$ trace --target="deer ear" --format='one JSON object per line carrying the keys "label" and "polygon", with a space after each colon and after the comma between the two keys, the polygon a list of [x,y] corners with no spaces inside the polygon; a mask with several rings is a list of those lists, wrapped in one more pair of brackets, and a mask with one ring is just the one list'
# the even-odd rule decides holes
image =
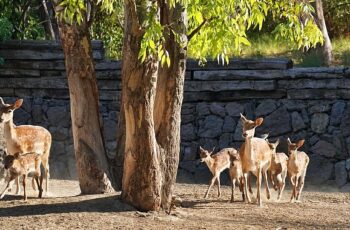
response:
{"label": "deer ear", "polygon": [[246,122],[247,120],[247,118],[241,113],[240,112],[240,117],[243,122]]}
{"label": "deer ear", "polygon": [[278,138],[276,142],[275,141],[276,146],[278,146],[280,142],[280,140]]}
{"label": "deer ear", "polygon": [[263,122],[263,118],[257,118],[255,121],[255,125],[258,126],[260,126]]}
{"label": "deer ear", "polygon": [[304,144],[305,140],[303,139],[301,140],[300,140],[296,143],[297,147],[298,148],[299,148]]}
{"label": "deer ear", "polygon": [[199,146],[199,149],[201,152],[205,151],[201,146]]}
{"label": "deer ear", "polygon": [[22,103],[23,103],[23,99],[20,99],[16,100],[16,101],[14,105],[14,109],[16,109],[20,107],[21,107]]}
{"label": "deer ear", "polygon": [[2,97],[0,97],[0,102],[1,106],[4,106],[5,104]]}

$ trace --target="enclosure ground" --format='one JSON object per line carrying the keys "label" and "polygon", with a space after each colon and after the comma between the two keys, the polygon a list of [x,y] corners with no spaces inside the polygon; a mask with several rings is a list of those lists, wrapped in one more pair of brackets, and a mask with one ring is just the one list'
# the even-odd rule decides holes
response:
{"label": "enclosure ground", "polygon": [[222,186],[222,195],[220,199],[216,198],[216,189],[212,189],[211,196],[206,200],[202,198],[207,187],[206,185],[176,184],[176,195],[182,199],[182,207],[172,211],[171,216],[164,213],[141,213],[118,201],[119,193],[104,195],[79,195],[79,186],[77,181],[51,180],[51,196],[43,199],[34,198],[35,193],[30,189],[28,202],[23,202],[21,196],[7,195],[0,203],[0,223],[1,229],[135,229],[247,229],[303,229],[307,228],[328,229],[350,229],[350,193],[330,192],[317,192],[309,187],[302,196],[302,203],[289,203],[290,190],[285,191],[282,201],[278,203],[275,201],[276,195],[274,190],[270,201],[266,201],[261,209],[255,205],[242,203],[240,193],[236,192],[236,203],[229,203],[230,191],[229,186]]}

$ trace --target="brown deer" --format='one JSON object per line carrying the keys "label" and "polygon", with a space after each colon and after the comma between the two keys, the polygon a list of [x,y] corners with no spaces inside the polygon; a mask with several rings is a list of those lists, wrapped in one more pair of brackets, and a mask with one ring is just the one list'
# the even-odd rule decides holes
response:
{"label": "brown deer", "polygon": [[[6,192],[11,190],[12,184],[14,180],[22,176],[23,180],[24,200],[27,201],[26,184],[26,179],[29,172],[34,171],[34,177],[37,183],[39,191],[39,198],[43,197],[42,196],[42,177],[40,174],[40,161],[40,157],[35,153],[30,153],[24,154],[16,153],[13,155],[7,155],[4,160],[4,167],[7,171],[7,175],[6,179],[5,179],[7,183],[6,187],[0,195],[1,200],[6,194]],[[40,182],[38,181],[40,177]]]}
{"label": "brown deer", "polygon": [[289,158],[288,163],[288,172],[293,188],[292,194],[290,202],[294,202],[295,201],[300,202],[300,196],[304,186],[305,178],[306,173],[309,162],[309,158],[307,154],[305,152],[299,151],[297,150],[304,144],[305,140],[300,140],[295,143],[292,143],[289,138],[287,139],[288,145]]}
{"label": "brown deer", "polygon": [[[222,196],[221,195],[220,184],[220,174],[226,169],[230,168],[230,177],[232,185],[232,190],[231,201],[233,201],[234,191],[236,179],[239,183],[243,180],[239,177],[243,174],[238,171],[242,169],[238,166],[240,166],[238,162],[240,161],[238,153],[236,149],[232,148],[227,148],[223,149],[217,153],[212,155],[212,153],[200,147],[200,158],[201,162],[205,162],[207,165],[213,176],[211,180],[208,188],[205,194],[204,198],[207,198],[211,188],[217,181],[218,191],[218,197]],[[234,164],[231,163],[234,162]]]}
{"label": "brown deer", "polygon": [[[5,104],[2,98],[0,96],[0,122],[4,124],[4,136],[7,150],[9,155],[13,155],[18,152],[25,153],[31,152],[36,154],[40,156],[41,162],[43,166],[45,171],[46,189],[46,193],[48,193],[48,183],[50,175],[49,172],[49,159],[51,144],[52,140],[50,132],[41,126],[25,125],[15,126],[13,120],[13,112],[17,109],[22,105],[23,101],[22,99],[16,100],[15,104]],[[16,181],[17,187],[16,193],[19,194],[20,190],[19,182],[19,178],[18,176]],[[33,186],[35,181],[32,181]],[[40,164],[38,167],[40,168]]]}
{"label": "brown deer", "polygon": [[270,166],[269,172],[272,185],[276,191],[277,189],[278,191],[278,195],[277,199],[278,201],[281,199],[283,191],[285,187],[285,180],[287,175],[287,171],[288,157],[285,153],[281,152],[276,152],[276,149],[279,144],[279,139],[274,143],[268,143],[272,151],[271,165]]}
{"label": "brown deer", "polygon": [[268,186],[267,173],[271,163],[271,150],[266,140],[261,138],[254,137],[256,127],[260,126],[263,122],[263,118],[257,118],[255,121],[249,120],[241,114],[241,119],[243,126],[243,130],[242,135],[245,140],[240,149],[240,155],[242,163],[242,168],[244,179],[244,190],[247,202],[251,203],[251,199],[248,192],[248,181],[249,173],[253,173],[257,178],[257,201],[259,206],[262,206],[261,193],[260,191],[262,176],[264,177],[266,189],[266,195],[269,200],[270,198],[270,191]]}
{"label": "brown deer", "polygon": [[[242,198],[243,202],[245,200],[244,187],[244,181],[242,169],[242,163],[240,157],[239,152],[236,151],[235,154],[231,155],[231,165],[229,169],[229,173],[231,182],[231,202],[234,202],[234,193],[236,182],[237,181],[238,182],[239,190],[240,190],[242,194]],[[250,180],[248,180],[250,190],[251,192]]]}

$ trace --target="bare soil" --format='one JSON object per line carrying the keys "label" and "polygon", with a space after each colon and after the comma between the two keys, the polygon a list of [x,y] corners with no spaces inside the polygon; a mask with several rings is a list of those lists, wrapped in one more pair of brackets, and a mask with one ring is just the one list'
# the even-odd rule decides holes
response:
{"label": "bare soil", "polygon": [[240,192],[236,192],[236,203],[230,203],[230,187],[222,186],[222,197],[218,200],[215,187],[211,192],[210,197],[206,200],[202,198],[207,187],[207,185],[177,184],[175,194],[182,199],[182,207],[176,207],[169,216],[163,212],[159,213],[154,212],[142,213],[119,201],[119,193],[104,195],[79,195],[79,186],[77,181],[51,180],[51,195],[42,199],[34,198],[35,194],[30,187],[28,202],[23,202],[22,196],[8,195],[0,202],[0,229],[139,229],[245,229],[350,229],[350,193],[330,192],[318,192],[309,188],[302,194],[301,203],[289,203],[290,190],[286,190],[281,202],[275,202],[276,192],[272,192],[272,199],[267,201],[263,193],[264,205],[261,209],[254,204],[248,204],[241,202]]}

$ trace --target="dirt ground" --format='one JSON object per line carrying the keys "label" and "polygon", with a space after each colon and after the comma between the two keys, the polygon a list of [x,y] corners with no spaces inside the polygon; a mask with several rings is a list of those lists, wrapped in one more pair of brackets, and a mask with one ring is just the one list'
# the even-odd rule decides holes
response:
{"label": "dirt ground", "polygon": [[242,203],[240,192],[236,192],[236,203],[229,203],[231,189],[227,186],[222,186],[222,196],[219,200],[216,196],[216,189],[211,190],[211,196],[206,200],[202,198],[207,187],[206,185],[176,184],[176,195],[182,199],[182,206],[172,211],[171,215],[153,212],[147,213],[138,212],[118,200],[119,193],[104,195],[79,195],[78,181],[50,180],[51,192],[48,197],[41,199],[34,198],[35,193],[31,190],[27,202],[22,201],[22,197],[10,194],[0,201],[0,229],[138,229],[250,229],[350,229],[350,193],[330,192],[316,192],[308,189],[301,195],[302,203],[289,203],[290,190],[286,190],[281,202],[275,202],[276,192],[272,191],[272,199],[268,201],[264,200],[264,206],[260,208],[253,204]]}

